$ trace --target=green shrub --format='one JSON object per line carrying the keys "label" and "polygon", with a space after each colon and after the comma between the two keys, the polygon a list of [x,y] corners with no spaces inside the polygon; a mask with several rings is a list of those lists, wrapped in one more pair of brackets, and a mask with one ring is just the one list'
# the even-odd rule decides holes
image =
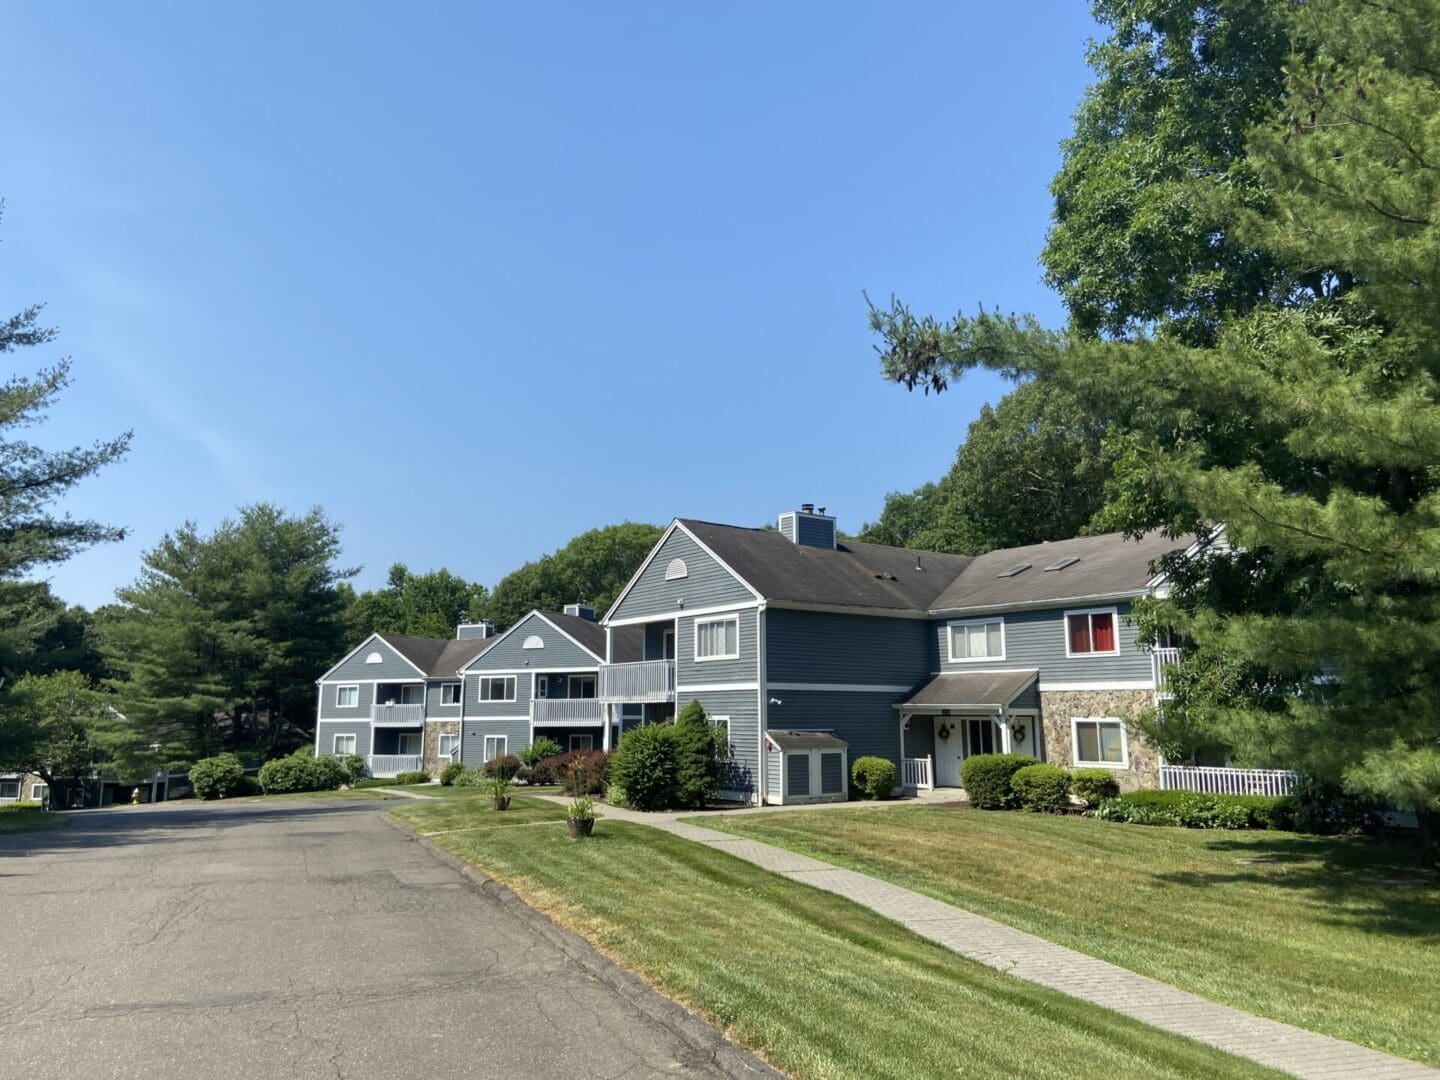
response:
{"label": "green shrub", "polygon": [[897,768],[893,762],[886,758],[870,755],[856,758],[851,765],[851,783],[852,791],[867,799],[879,799],[891,797],[898,778]]}
{"label": "green shrub", "polygon": [[1223,800],[1244,808],[1249,816],[1249,826],[1253,828],[1291,831],[1295,830],[1295,802],[1292,798],[1284,796],[1254,796],[1219,796]]}
{"label": "green shrub", "polygon": [[1110,769],[1099,768],[1076,769],[1070,776],[1070,792],[1092,807],[1107,799],[1118,797],[1120,793],[1118,781]]}
{"label": "green shrub", "polygon": [[487,776],[500,776],[508,780],[513,778],[522,764],[518,756],[506,754],[494,758],[484,763],[483,768]]}
{"label": "green shrub", "polygon": [[352,785],[368,777],[369,772],[367,759],[363,755],[355,754],[344,755],[341,760],[347,776],[347,782]]}
{"label": "green shrub", "polygon": [[450,786],[454,784],[457,778],[464,770],[464,766],[457,762],[451,762],[442,769],[439,779],[442,786]]}
{"label": "green shrub", "polygon": [[1062,812],[1068,804],[1068,794],[1070,786],[1070,773],[1055,765],[1037,762],[1017,770],[1011,777],[1011,787],[1022,809],[1035,812],[1056,813]]}
{"label": "green shrub", "polygon": [[1251,826],[1251,811],[1234,797],[1212,795],[1181,791],[1139,791],[1104,801],[1091,811],[1090,815],[1102,820],[1121,821],[1135,824],[1218,829],[1243,829]]}
{"label": "green shrub", "polygon": [[273,794],[336,789],[349,781],[349,774],[340,759],[329,755],[315,756],[307,749],[301,749],[287,757],[273,760],[262,765],[259,775],[260,784],[266,794]]}
{"label": "green shrub", "polygon": [[257,777],[249,774],[242,775],[240,782],[231,793],[229,797],[258,796],[265,793]]}
{"label": "green shrub", "polygon": [[1382,808],[1362,798],[1347,793],[1338,785],[1302,775],[1297,782],[1291,794],[1294,826],[1296,831],[1326,835],[1361,832],[1374,833],[1383,823]]}
{"label": "green shrub", "polygon": [[969,757],[961,765],[962,785],[973,807],[983,809],[1007,809],[1016,805],[1017,799],[1010,782],[1015,772],[1036,763],[1035,759],[1026,754],[982,754]]}
{"label": "green shrub", "polygon": [[398,785],[408,785],[429,783],[431,779],[430,775],[425,770],[411,770],[398,773],[391,783]]}
{"label": "green shrub", "polygon": [[368,778],[354,783],[352,787],[360,789],[387,787],[394,785],[394,779]]}
{"label": "green shrub", "polygon": [[244,769],[239,759],[230,753],[216,756],[199,760],[189,770],[188,777],[195,796],[205,801],[231,796],[244,781]]}
{"label": "green shrub", "polygon": [[611,762],[610,777],[612,784],[622,792],[624,800],[629,806],[642,811],[664,810],[678,806],[680,762],[680,740],[675,726],[670,724],[651,724],[634,728],[623,736]]}
{"label": "green shrub", "polygon": [[487,775],[482,768],[464,767],[453,781],[454,786],[461,787],[478,787],[486,783],[488,779]]}
{"label": "green shrub", "polygon": [[557,756],[565,752],[563,747],[557,742],[549,737],[541,736],[534,741],[531,745],[520,752],[519,757],[522,763],[532,767],[544,759]]}
{"label": "green shrub", "polygon": [[680,713],[675,722],[678,758],[676,807],[701,808],[719,792],[723,775],[723,757],[728,755],[727,734],[712,722],[700,702],[692,700]]}
{"label": "green shrub", "polygon": [[534,768],[531,779],[535,783],[559,783],[567,794],[599,794],[605,792],[609,781],[611,754],[601,751],[573,751],[557,756],[545,759]]}

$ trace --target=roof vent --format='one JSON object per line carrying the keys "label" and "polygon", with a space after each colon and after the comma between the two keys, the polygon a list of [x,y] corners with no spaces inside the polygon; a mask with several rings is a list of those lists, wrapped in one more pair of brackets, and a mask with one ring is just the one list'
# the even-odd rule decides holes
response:
{"label": "roof vent", "polygon": [[996,578],[1012,578],[1031,568],[1032,564],[1028,563],[1017,563],[1007,568],[998,574]]}
{"label": "roof vent", "polygon": [[594,608],[586,603],[580,602],[565,605],[564,610],[565,615],[581,618],[591,622],[596,621],[596,612]]}
{"label": "roof vent", "polygon": [[495,628],[493,622],[485,620],[473,623],[462,623],[457,626],[456,635],[457,640],[486,639],[495,635]]}
{"label": "roof vent", "polygon": [[1079,562],[1081,558],[1074,556],[1067,556],[1046,567],[1044,572],[1051,572],[1060,571]]}

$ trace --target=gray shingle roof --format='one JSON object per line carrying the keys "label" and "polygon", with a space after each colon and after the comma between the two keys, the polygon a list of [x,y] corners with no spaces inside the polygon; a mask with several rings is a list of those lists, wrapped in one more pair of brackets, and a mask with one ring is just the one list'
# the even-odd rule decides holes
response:
{"label": "gray shingle roof", "polygon": [[542,616],[597,656],[603,659],[606,651],[605,630],[597,622],[579,617],[550,611],[541,611]]}
{"label": "gray shingle roof", "polygon": [[848,743],[831,732],[827,731],[793,730],[783,729],[768,729],[765,734],[781,751],[815,749],[847,749]]}
{"label": "gray shingle roof", "polygon": [[403,656],[422,670],[430,678],[452,677],[467,662],[487,650],[497,639],[496,635],[486,639],[443,639],[398,635],[383,633],[378,635]]}
{"label": "gray shingle roof", "polygon": [[933,678],[904,701],[894,707],[899,710],[925,708],[998,708],[1008,705],[1038,678],[1038,669],[955,673],[942,674]]}

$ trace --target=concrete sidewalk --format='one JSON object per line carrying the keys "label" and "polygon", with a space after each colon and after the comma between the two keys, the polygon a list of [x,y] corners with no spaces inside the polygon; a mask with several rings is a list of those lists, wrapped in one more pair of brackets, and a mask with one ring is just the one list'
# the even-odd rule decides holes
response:
{"label": "concrete sidewalk", "polygon": [[[682,822],[679,817],[781,812],[789,808],[673,813],[641,813],[605,805],[598,810],[604,818],[639,823],[723,851],[763,869],[849,899],[958,954],[1020,978],[1112,1010],[1155,1027],[1308,1080],[1434,1080],[1440,1073],[1421,1064],[1255,1015],[1201,997],[894,884],[765,843]],[[569,801],[558,796],[543,796],[562,803]]]}

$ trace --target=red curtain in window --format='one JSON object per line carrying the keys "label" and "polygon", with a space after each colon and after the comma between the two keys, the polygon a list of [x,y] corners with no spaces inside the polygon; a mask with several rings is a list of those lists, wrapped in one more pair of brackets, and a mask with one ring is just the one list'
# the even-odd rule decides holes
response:
{"label": "red curtain in window", "polygon": [[1114,651],[1116,647],[1114,628],[1114,616],[1109,613],[1091,615],[1091,633],[1093,644],[1093,650],[1097,652],[1107,652]]}
{"label": "red curtain in window", "polygon": [[1068,617],[1069,648],[1071,653],[1086,653],[1091,651],[1090,626],[1088,617],[1084,615],[1073,615]]}

